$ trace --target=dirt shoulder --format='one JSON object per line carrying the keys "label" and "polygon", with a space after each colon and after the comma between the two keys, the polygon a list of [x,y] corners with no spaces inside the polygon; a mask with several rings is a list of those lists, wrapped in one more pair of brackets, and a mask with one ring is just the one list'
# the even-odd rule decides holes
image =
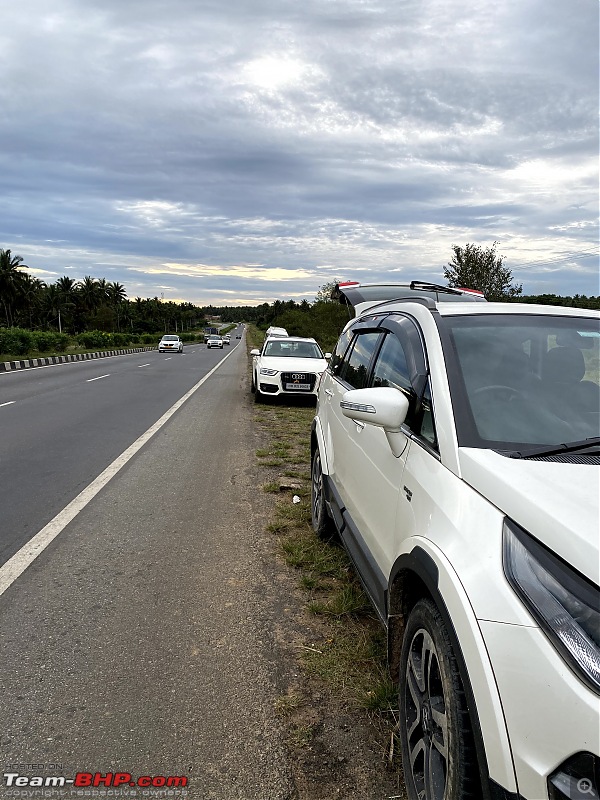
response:
{"label": "dirt shoulder", "polygon": [[273,590],[274,617],[277,621],[274,635],[278,691],[275,712],[283,729],[298,800],[385,800],[406,797],[396,750],[394,703],[377,696],[390,690],[383,653],[383,637],[343,551],[334,544],[319,543],[310,527],[310,423],[315,407],[277,404],[255,404],[249,390],[245,395],[245,410],[252,420],[258,472],[257,502],[269,509],[270,522],[265,529],[265,567]]}

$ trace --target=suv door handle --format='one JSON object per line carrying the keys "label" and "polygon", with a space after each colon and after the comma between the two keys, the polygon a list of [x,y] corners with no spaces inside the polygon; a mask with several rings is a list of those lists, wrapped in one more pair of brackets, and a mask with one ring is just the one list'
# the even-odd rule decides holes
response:
{"label": "suv door handle", "polygon": [[326,389],[324,391],[327,396],[331,398],[333,395],[334,394],[332,390]]}

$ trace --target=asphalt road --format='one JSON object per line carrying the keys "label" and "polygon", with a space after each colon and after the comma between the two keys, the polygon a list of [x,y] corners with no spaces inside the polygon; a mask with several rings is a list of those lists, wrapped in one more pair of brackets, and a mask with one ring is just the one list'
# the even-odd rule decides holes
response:
{"label": "asphalt road", "polygon": [[[164,790],[123,787],[109,796],[183,796],[199,800],[281,800],[295,796],[274,706],[279,690],[273,623],[282,612],[271,579],[259,503],[251,412],[243,400],[247,362],[245,348],[239,347],[68,525],[0,597],[0,767],[23,776],[128,773],[132,776],[186,776],[189,786],[167,795]],[[0,402],[16,401],[1,408],[2,531],[19,529],[20,536],[34,531],[183,394],[228,351],[190,351],[169,361],[155,353],[85,363],[82,370],[70,368],[68,382],[52,375],[2,376]],[[107,796],[105,787],[45,795],[30,785],[19,795],[2,786],[0,796]],[[3,483],[11,474],[28,486],[7,490]],[[111,377],[86,382],[107,372]]]}
{"label": "asphalt road", "polygon": [[[183,354],[163,354],[153,351],[0,374],[0,566],[50,520],[109,464],[157,420],[169,407],[192,387],[230,351],[230,347],[209,350],[203,345],[186,345]],[[234,334],[232,349],[239,343]]]}

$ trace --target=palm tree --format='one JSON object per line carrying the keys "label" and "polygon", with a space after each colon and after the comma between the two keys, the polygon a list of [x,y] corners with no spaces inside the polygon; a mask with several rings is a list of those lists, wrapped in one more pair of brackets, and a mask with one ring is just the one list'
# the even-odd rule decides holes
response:
{"label": "palm tree", "polygon": [[13,322],[13,312],[15,302],[23,287],[23,281],[25,273],[20,270],[23,268],[29,268],[23,262],[22,256],[13,256],[10,249],[0,249],[0,295],[5,313],[7,326],[12,326]]}
{"label": "palm tree", "polygon": [[101,303],[101,292],[98,281],[90,276],[85,276],[83,280],[78,285],[77,291],[83,306],[88,313],[92,313],[97,310]]}
{"label": "palm tree", "polygon": [[[77,289],[78,285],[76,281],[68,276],[63,276],[56,281],[56,286],[58,290],[61,301],[58,305],[58,310],[59,332],[62,332],[62,320],[66,317],[66,321],[72,331],[73,329],[73,318],[72,309],[76,308],[77,300]],[[70,313],[63,314],[65,311]]]}
{"label": "palm tree", "polygon": [[120,319],[119,310],[120,306],[127,298],[125,287],[117,282],[108,282],[106,285],[106,293],[109,301],[115,312],[117,320],[117,329],[120,333]]}
{"label": "palm tree", "polygon": [[39,279],[33,277],[28,274],[24,274],[22,286],[19,293],[20,304],[23,309],[23,315],[27,316],[29,328],[33,329],[33,323],[32,316],[34,309],[38,309],[37,320],[39,324],[39,310],[43,296],[43,292],[46,287],[45,283]]}

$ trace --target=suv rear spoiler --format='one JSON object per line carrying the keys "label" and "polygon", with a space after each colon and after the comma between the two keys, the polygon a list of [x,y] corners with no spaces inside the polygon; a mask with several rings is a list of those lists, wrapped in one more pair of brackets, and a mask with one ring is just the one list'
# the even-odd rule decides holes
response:
{"label": "suv rear spoiler", "polygon": [[409,283],[395,284],[364,284],[354,281],[338,282],[331,291],[331,298],[345,305],[352,307],[358,316],[371,306],[404,300],[418,302],[423,300],[435,303],[445,301],[456,301],[485,302],[485,298],[482,292],[475,290],[451,287],[423,281],[413,281]]}

